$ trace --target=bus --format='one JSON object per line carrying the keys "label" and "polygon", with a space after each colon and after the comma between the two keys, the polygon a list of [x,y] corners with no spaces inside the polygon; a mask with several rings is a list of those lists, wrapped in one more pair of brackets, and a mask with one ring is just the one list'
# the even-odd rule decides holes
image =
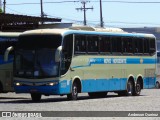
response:
{"label": "bus", "polygon": [[59,29],[41,29],[37,30],[26,31],[19,36],[17,47],[15,48],[14,71],[14,87],[16,93],[30,93],[33,101],[40,101],[42,95],[67,95],[68,100],[77,100],[78,96],[78,93],[87,93],[91,98],[98,97],[105,97],[108,92],[114,92],[121,96],[140,95],[141,89],[153,88],[155,85],[156,75],[155,77],[156,65],[156,44],[155,46],[156,39],[154,35],[150,34],[119,32],[110,32],[91,30],[85,30]]}
{"label": "bus", "polygon": [[160,52],[158,50],[157,52],[157,71],[156,84],[156,88],[159,89],[160,87]]}
{"label": "bus", "polygon": [[17,42],[19,34],[21,33],[17,32],[0,32],[0,93],[14,92],[12,91],[14,91],[13,82],[13,57],[14,55],[13,46],[15,46]]}

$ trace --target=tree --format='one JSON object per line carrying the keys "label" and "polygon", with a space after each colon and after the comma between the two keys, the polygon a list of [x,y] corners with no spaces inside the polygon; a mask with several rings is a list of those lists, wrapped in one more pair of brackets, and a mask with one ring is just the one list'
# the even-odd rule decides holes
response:
{"label": "tree", "polygon": [[0,9],[0,13],[2,13],[3,12],[1,8]]}

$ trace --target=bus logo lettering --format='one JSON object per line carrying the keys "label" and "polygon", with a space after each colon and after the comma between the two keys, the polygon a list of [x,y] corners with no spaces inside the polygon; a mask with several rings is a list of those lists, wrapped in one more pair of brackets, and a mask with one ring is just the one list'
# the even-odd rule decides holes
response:
{"label": "bus logo lettering", "polygon": [[111,59],[104,59],[104,64],[111,64]]}
{"label": "bus logo lettering", "polygon": [[126,64],[126,62],[127,64],[126,59],[113,59],[113,63],[116,64]]}

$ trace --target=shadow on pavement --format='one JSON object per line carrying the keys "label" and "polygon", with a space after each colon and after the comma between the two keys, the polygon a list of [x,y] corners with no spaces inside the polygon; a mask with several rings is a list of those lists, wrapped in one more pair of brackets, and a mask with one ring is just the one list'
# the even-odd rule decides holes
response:
{"label": "shadow on pavement", "polygon": [[[9,103],[13,104],[11,103],[17,104],[32,103],[43,103],[58,102],[66,102],[70,101],[66,98],[68,97],[62,97],[46,98],[47,97],[43,98],[43,95],[41,101],[37,102],[34,102],[30,99],[32,98],[18,97],[0,97],[0,104],[3,103]],[[122,97],[120,98],[124,97],[122,98],[128,97],[126,96],[110,95],[108,95],[104,98],[91,98],[88,96],[79,96],[77,101],[89,100],[98,99],[106,99],[104,100],[110,99],[114,99],[114,98],[116,99]],[[128,96],[131,97],[140,97],[144,95],[139,95],[141,96]]]}

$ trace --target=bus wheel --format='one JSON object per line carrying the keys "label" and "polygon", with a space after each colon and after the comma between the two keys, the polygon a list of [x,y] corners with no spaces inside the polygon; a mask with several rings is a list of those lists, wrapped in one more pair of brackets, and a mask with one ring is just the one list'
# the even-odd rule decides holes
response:
{"label": "bus wheel", "polygon": [[127,84],[127,88],[126,93],[127,96],[132,96],[133,94],[134,86],[132,81],[130,79]]}
{"label": "bus wheel", "polygon": [[156,88],[159,89],[160,87],[160,86],[159,82],[156,82]]}
{"label": "bus wheel", "polygon": [[136,87],[133,95],[137,95],[136,96],[140,95],[141,91],[141,85],[139,81],[137,81]]}
{"label": "bus wheel", "polygon": [[37,102],[41,100],[41,94],[37,93],[31,93],[31,95],[32,101]]}
{"label": "bus wheel", "polygon": [[78,90],[77,83],[75,81],[72,86],[72,93],[68,94],[67,97],[68,100],[77,100],[78,94]]}

